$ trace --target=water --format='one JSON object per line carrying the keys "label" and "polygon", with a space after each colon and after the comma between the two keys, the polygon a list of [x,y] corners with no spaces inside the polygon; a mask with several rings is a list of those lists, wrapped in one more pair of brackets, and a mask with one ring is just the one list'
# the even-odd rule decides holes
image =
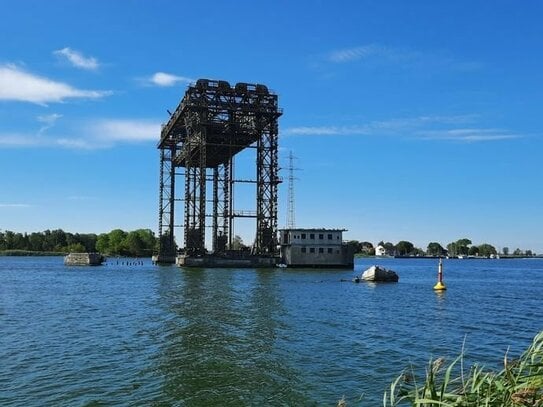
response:
{"label": "water", "polygon": [[[459,353],[465,340],[466,359],[498,369],[506,349],[513,356],[520,353],[543,326],[543,285],[543,260],[446,260],[443,267],[447,291],[440,296],[432,290],[437,274],[436,260],[366,259],[356,261],[355,271],[199,269],[184,271],[175,267],[153,267],[147,259],[143,265],[127,265],[113,260],[106,266],[91,268],[64,267],[61,258],[0,258],[0,406],[129,406],[133,405],[172,406],[332,406],[344,395],[350,405],[378,406],[389,383],[411,363],[424,367],[430,357],[444,356],[450,359]],[[343,282],[373,263],[394,269],[401,275],[399,284],[372,285]]]}

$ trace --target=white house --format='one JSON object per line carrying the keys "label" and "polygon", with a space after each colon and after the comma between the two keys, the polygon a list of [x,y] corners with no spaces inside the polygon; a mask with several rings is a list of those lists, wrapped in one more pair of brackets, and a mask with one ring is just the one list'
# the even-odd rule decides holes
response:
{"label": "white house", "polygon": [[375,255],[378,256],[383,256],[387,255],[387,253],[385,247],[382,245],[377,245],[375,249]]}

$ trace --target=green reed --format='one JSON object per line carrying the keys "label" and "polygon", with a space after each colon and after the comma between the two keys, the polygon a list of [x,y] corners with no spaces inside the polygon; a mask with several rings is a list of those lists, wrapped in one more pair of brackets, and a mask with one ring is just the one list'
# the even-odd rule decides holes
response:
{"label": "green reed", "polygon": [[478,407],[482,406],[493,407],[543,407],[543,331],[534,337],[534,341],[518,360],[509,360],[506,353],[503,360],[504,368],[498,372],[488,371],[478,365],[474,365],[466,372],[464,368],[464,358],[463,353],[446,367],[443,358],[431,360],[426,368],[425,376],[418,380],[413,368],[407,369],[391,383],[389,391],[385,392],[383,399],[383,407],[402,406],[410,406],[433,407],[443,406],[452,407]]}

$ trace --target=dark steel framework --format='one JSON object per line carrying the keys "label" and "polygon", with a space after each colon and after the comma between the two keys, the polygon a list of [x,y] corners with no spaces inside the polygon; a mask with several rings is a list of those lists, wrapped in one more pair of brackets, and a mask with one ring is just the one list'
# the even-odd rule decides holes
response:
{"label": "dark steel framework", "polygon": [[[278,255],[277,242],[277,194],[280,181],[278,174],[278,119],[282,113],[278,106],[278,97],[264,85],[239,83],[232,87],[225,81],[201,79],[189,87],[177,108],[161,131],[161,138],[158,146],[160,150],[159,223],[159,256],[174,257],[176,253],[174,235],[175,202],[184,202],[184,217],[183,232],[185,254],[197,256],[205,254],[206,228],[211,228],[212,252],[221,254],[231,247],[234,217],[251,217],[256,219],[256,236],[252,254],[263,256],[274,256]],[[236,182],[256,182],[256,212],[236,212],[233,207],[233,187]],[[234,156],[246,148],[256,148],[256,180],[233,180]],[[181,200],[175,197],[175,182],[178,175],[184,176],[184,196]],[[208,181],[212,192],[211,200],[206,197]],[[209,201],[212,205],[211,215],[205,212]],[[184,168],[184,173],[177,173],[175,168]],[[211,222],[206,222],[206,218],[211,218]]]}

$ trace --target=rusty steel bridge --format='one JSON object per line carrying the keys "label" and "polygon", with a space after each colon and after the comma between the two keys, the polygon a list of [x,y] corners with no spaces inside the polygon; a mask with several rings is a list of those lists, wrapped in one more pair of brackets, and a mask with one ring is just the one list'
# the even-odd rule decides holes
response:
{"label": "rusty steel bridge", "polygon": [[[247,217],[256,219],[256,234],[251,251],[252,256],[278,256],[277,234],[278,186],[280,180],[278,173],[278,119],[282,113],[278,105],[278,96],[261,84],[238,83],[234,86],[223,80],[199,79],[196,83],[189,86],[183,98],[162,129],[158,147],[160,153],[159,210],[159,247],[158,262],[173,262],[178,252],[175,241],[175,229],[183,228],[183,243],[179,251],[185,255],[197,257],[207,255],[206,244],[206,230],[211,230],[211,254],[223,256],[231,250],[235,217]],[[236,182],[250,182],[256,184],[256,211],[236,211],[233,207],[233,190]],[[256,164],[254,180],[235,180],[233,171],[235,155],[248,148],[256,149]],[[175,221],[175,206],[179,201],[184,207],[183,225],[177,225]],[[184,182],[182,193],[178,194],[176,183],[179,176]]]}

